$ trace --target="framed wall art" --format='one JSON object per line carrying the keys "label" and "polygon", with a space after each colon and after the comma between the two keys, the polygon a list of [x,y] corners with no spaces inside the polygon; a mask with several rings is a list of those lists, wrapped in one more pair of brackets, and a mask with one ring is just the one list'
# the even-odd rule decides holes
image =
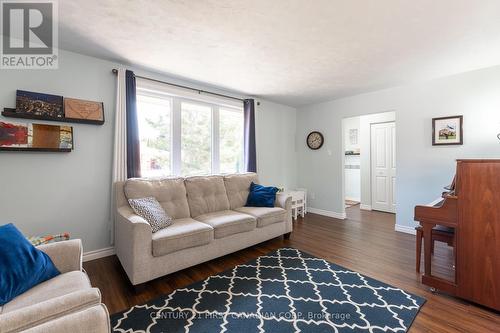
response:
{"label": "framed wall art", "polygon": [[447,145],[463,145],[463,116],[455,116],[435,118],[432,119],[432,146]]}
{"label": "framed wall art", "polygon": [[18,90],[16,92],[16,108],[15,112],[19,114],[48,117],[57,118],[61,118],[64,116],[63,109],[63,98],[62,96]]}
{"label": "framed wall art", "polygon": [[64,98],[64,116],[67,118],[72,119],[87,120],[100,121],[104,122],[104,107],[102,102],[89,101],[71,98]]}
{"label": "framed wall art", "polygon": [[352,129],[349,129],[349,137],[350,145],[358,145],[358,129],[356,128]]}

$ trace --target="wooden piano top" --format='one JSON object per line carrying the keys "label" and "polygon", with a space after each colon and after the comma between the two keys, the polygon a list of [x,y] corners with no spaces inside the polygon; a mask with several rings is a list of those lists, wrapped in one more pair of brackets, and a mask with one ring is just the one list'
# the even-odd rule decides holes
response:
{"label": "wooden piano top", "polygon": [[480,163],[491,162],[500,163],[500,159],[494,158],[484,158],[482,159],[456,159],[457,162],[465,162]]}

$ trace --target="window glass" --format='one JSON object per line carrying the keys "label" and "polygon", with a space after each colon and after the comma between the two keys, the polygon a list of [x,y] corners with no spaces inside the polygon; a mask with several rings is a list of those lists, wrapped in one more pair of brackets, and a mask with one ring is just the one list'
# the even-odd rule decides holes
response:
{"label": "window glass", "polygon": [[188,175],[211,174],[212,155],[211,153],[212,141],[212,111],[211,107],[205,105],[185,102],[181,102],[181,175]]}
{"label": "window glass", "polygon": [[137,110],[140,142],[141,164],[141,173],[143,177],[151,177],[171,175],[172,153],[172,133],[171,128],[172,100],[168,98],[163,98],[153,97],[137,94]]}
{"label": "window glass", "polygon": [[243,113],[241,110],[225,108],[219,108],[219,115],[220,119],[219,126],[220,166],[220,173],[232,173],[241,172],[243,168],[243,128],[244,124]]}

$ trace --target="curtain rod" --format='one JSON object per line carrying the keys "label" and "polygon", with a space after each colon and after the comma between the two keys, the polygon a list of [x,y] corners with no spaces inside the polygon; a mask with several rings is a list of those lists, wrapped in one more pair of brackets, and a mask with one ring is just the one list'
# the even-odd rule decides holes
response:
{"label": "curtain rod", "polygon": [[[164,84],[181,88],[187,89],[198,92],[198,94],[208,94],[226,98],[237,100],[243,102],[244,102],[244,99],[212,92],[194,88],[182,85],[172,83],[155,79],[141,76],[133,74],[137,78],[138,78],[147,80]],[[116,74],[118,73],[118,69],[112,69],[112,73]]]}

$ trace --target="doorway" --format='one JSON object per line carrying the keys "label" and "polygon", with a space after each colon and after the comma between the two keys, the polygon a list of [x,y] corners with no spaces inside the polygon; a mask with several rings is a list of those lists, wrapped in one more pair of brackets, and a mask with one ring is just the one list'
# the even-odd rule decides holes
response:
{"label": "doorway", "polygon": [[361,172],[360,149],[360,117],[352,117],[344,119],[344,177],[345,189],[344,202],[345,208],[348,208],[359,205],[361,201]]}
{"label": "doorway", "polygon": [[348,218],[353,209],[362,210],[374,210],[392,213],[396,212],[395,190],[396,186],[396,132],[395,111],[350,117],[342,119],[343,147],[342,155],[343,163],[343,188],[344,210]]}

